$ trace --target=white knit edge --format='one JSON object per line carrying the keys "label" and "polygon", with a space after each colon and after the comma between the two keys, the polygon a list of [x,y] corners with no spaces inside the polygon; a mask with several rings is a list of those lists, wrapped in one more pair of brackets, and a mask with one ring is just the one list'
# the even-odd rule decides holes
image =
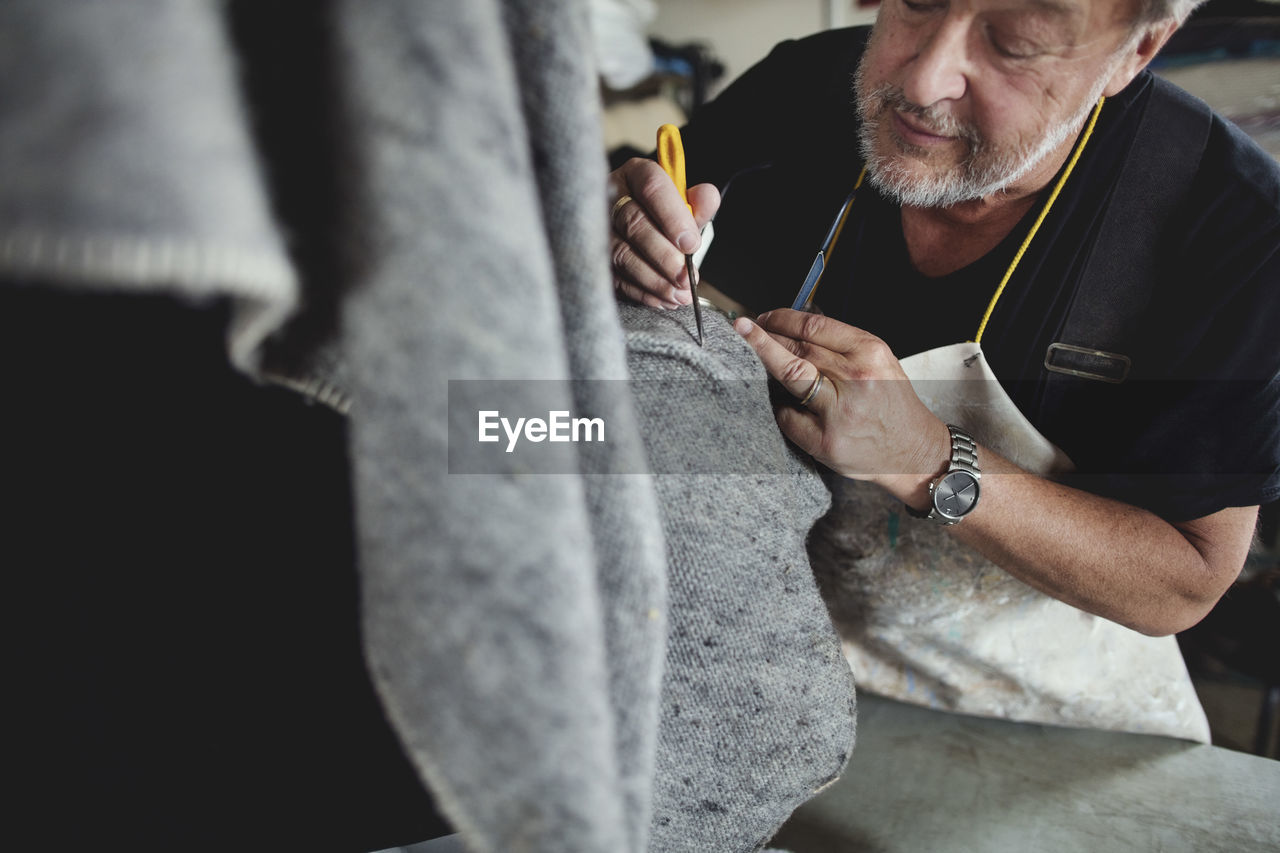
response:
{"label": "white knit edge", "polygon": [[316,378],[293,376],[265,369],[260,376],[265,381],[302,395],[314,402],[327,407],[344,416],[349,415],[352,408],[352,400],[348,393],[332,383]]}
{"label": "white knit edge", "polygon": [[260,348],[267,337],[279,329],[297,307],[299,288],[296,274],[286,258],[278,253],[191,240],[115,235],[76,236],[27,230],[0,231],[0,274],[15,276],[33,275],[53,278],[72,285],[98,285],[92,289],[140,292],[166,292],[193,297],[228,296],[233,298],[233,316],[227,332],[227,356],[236,369],[257,377]]}

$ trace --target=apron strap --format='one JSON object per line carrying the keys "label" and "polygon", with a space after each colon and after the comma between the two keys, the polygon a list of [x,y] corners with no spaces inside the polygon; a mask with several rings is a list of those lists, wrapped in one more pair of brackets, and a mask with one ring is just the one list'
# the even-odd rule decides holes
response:
{"label": "apron strap", "polygon": [[1147,307],[1157,281],[1168,267],[1159,261],[1171,220],[1185,201],[1203,154],[1214,114],[1204,102],[1154,75],[1151,92],[1096,241],[1081,276],[1058,338],[1045,353],[1047,376],[1040,407],[1040,421],[1058,411],[1074,376],[1116,383],[1126,380],[1131,362],[1125,352],[1133,340],[1136,324]]}

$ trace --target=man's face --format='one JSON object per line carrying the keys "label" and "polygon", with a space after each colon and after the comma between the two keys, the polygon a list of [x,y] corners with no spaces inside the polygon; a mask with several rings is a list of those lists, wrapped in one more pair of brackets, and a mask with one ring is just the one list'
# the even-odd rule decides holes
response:
{"label": "man's face", "polygon": [[1051,158],[1076,134],[1104,89],[1114,88],[1113,74],[1131,34],[1129,5],[1123,0],[885,0],[856,77],[857,104],[863,122],[861,144],[873,184],[905,206],[938,207],[987,197],[1044,168],[1057,169],[1061,158]]}

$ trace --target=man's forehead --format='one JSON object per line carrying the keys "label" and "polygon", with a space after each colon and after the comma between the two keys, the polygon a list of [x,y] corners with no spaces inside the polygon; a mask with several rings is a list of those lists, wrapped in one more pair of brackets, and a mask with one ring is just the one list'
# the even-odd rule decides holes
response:
{"label": "man's forehead", "polygon": [[1073,17],[1085,14],[1085,4],[1075,0],[1023,0],[1023,4],[1032,8],[1037,11],[1047,14],[1066,17]]}
{"label": "man's forehead", "polygon": [[1051,20],[1059,20],[1082,24],[1109,23],[1114,20],[1126,18],[1133,12],[1134,0],[989,0],[986,4],[988,9],[995,12],[1014,13],[1020,12]]}
{"label": "man's forehead", "polygon": [[985,5],[988,11],[992,12],[1014,14],[1018,13],[1031,14],[1048,18],[1079,19],[1087,17],[1090,5],[1096,4],[1107,5],[1114,0],[989,0]]}

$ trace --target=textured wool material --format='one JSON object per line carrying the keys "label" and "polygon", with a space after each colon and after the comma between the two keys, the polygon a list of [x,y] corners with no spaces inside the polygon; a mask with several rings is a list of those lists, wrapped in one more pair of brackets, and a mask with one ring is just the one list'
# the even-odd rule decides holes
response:
{"label": "textured wool material", "polygon": [[751,349],[718,312],[705,311],[705,347],[697,346],[692,309],[659,313],[639,306],[621,306],[642,431],[655,469],[667,472],[654,475],[666,535],[671,603],[658,744],[651,851],[738,853],[760,850],[797,806],[840,775],[855,743],[855,696],[851,677],[803,547],[810,528],[830,505],[830,495],[810,459],[784,440],[773,417],[764,369]]}
{"label": "textured wool material", "polygon": [[[347,68],[348,150],[362,183],[349,211],[354,246],[363,247],[365,262],[343,310],[343,341],[352,377],[352,436],[367,642],[374,678],[411,754],[470,848],[479,851],[622,851],[643,849],[666,602],[657,507],[646,483],[614,478],[449,475],[447,465],[447,380],[618,378],[625,368],[620,328],[609,307],[606,194],[584,6],[578,3],[418,2],[338,2],[339,50]],[[610,399],[608,417],[615,453],[642,452],[627,398]],[[570,392],[549,401],[545,383],[529,383],[530,406],[572,410]],[[627,530],[627,540],[605,540],[616,530]]]}
{"label": "textured wool material", "polygon": [[[499,0],[286,0],[264,3],[169,0],[45,3],[18,0],[0,7],[0,271],[11,281],[232,303],[229,356],[251,376],[275,378],[350,416],[350,448],[366,652],[372,676],[410,759],[473,851],[640,851],[646,846],[666,613],[663,547],[653,486],[643,477],[450,476],[447,464],[449,379],[623,379],[626,353],[608,282],[606,176],[586,4]],[[610,443],[581,457],[579,471],[644,470],[643,447],[624,382],[576,392],[530,382],[527,402],[546,411],[590,403],[609,423]],[[259,19],[295,15],[300,26],[275,39],[252,37]],[[291,327],[283,322],[298,304],[305,309]]]}
{"label": "textured wool material", "polygon": [[[577,380],[624,379],[628,366],[612,290],[606,227],[602,227],[606,195],[598,78],[586,52],[593,39],[588,11],[582,4],[533,2],[506,2],[504,19],[519,78],[517,88],[521,97],[561,317],[570,378]],[[658,508],[651,485],[644,478],[587,476],[583,479],[600,595],[604,602],[605,640],[628,834],[641,846],[647,830],[663,651],[665,584],[662,547],[654,521]],[[646,453],[635,424],[630,391],[622,381],[577,381],[572,384],[574,410],[591,412],[610,424],[609,445],[578,444],[580,472],[591,476],[624,465],[644,471]]]}
{"label": "textured wool material", "polygon": [[[248,376],[271,379],[347,415],[365,659],[405,753],[470,851],[757,851],[794,807],[839,773],[853,744],[853,691],[805,559],[804,534],[829,501],[813,472],[788,450],[771,419],[761,367],[726,324],[715,326],[704,351],[691,345],[688,315],[625,310],[632,327],[629,356],[609,286],[606,181],[586,4],[501,0],[220,3],[203,0],[40,3],[21,0],[0,7],[0,271],[6,284],[174,300],[218,325],[227,306],[227,357]],[[610,442],[576,449],[577,475],[450,475],[448,465],[449,380],[616,380],[527,383],[524,402],[537,409],[589,410],[608,422]],[[726,461],[698,453],[710,474],[606,477],[690,452],[680,434],[705,436]],[[707,378],[733,380],[750,393],[707,400],[692,390]],[[685,397],[645,394],[638,378],[687,378]],[[229,529],[225,548],[253,547],[253,534]],[[316,468],[343,467],[329,455]]]}
{"label": "textured wool material", "polygon": [[132,0],[115,3],[43,3],[38,0],[16,0],[0,6],[0,276],[64,288],[144,295],[180,294],[190,299],[232,298],[236,308],[228,333],[229,356],[240,368],[255,368],[264,339],[295,309],[299,287],[270,208],[218,4],[196,0]]}

